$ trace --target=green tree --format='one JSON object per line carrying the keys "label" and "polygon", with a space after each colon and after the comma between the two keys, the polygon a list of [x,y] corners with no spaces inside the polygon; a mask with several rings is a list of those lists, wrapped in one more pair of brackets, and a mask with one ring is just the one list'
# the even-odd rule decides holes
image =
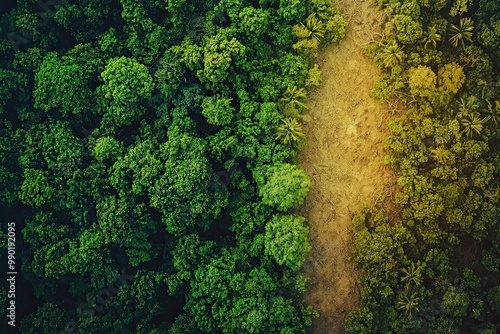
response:
{"label": "green tree", "polygon": [[326,32],[325,37],[329,42],[336,43],[340,41],[345,36],[346,32],[347,23],[343,17],[337,13],[333,15],[333,16],[329,18],[326,24]]}
{"label": "green tree", "polygon": [[463,69],[463,67],[454,62],[443,65],[438,71],[438,84],[443,93],[450,94],[456,94],[460,89],[465,81],[465,75]]}
{"label": "green tree", "polygon": [[206,143],[203,139],[194,137],[186,133],[181,133],[177,126],[173,126],[168,133],[169,140],[161,145],[159,149],[160,154],[159,158],[162,166],[159,176],[154,178],[154,184],[148,188],[148,192],[151,206],[162,213],[162,219],[168,232],[177,235],[181,235],[196,227],[207,230],[212,223],[212,219],[219,216],[222,209],[227,203],[227,190],[220,186],[219,181],[213,179],[212,169],[208,159],[205,155]]}
{"label": "green tree", "polygon": [[488,121],[488,117],[481,118],[479,113],[473,112],[474,113],[469,113],[460,118],[460,122],[462,126],[463,130],[462,131],[468,138],[472,138],[473,134],[481,135],[481,133],[484,127],[484,124]]}
{"label": "green tree", "polygon": [[84,155],[85,149],[79,139],[72,132],[70,125],[70,123],[61,121],[50,122],[46,132],[42,133],[42,137],[38,144],[39,146],[40,152],[48,168],[51,172],[53,177],[57,177],[58,181],[62,178],[66,179],[72,176],[77,169],[82,166],[83,161],[82,156]]}
{"label": "green tree", "polygon": [[357,311],[352,312],[348,315],[345,327],[346,333],[355,334],[375,334],[377,330],[377,327],[375,323],[375,316],[371,310],[365,306],[361,306]]}
{"label": "green tree", "polygon": [[487,113],[488,120],[492,123],[495,128],[499,128],[498,127],[500,123],[500,100],[496,100],[494,104],[489,101],[487,101],[487,106],[488,104],[487,110],[486,108],[485,113]]}
{"label": "green tree", "polygon": [[254,170],[253,175],[258,187],[258,191],[263,203],[271,206],[275,206],[279,211],[285,211],[291,208],[295,205],[300,204],[304,201],[310,186],[309,178],[301,168],[295,165],[284,163],[268,166],[263,166]]}
{"label": "green tree", "polygon": [[412,284],[416,287],[420,285],[423,281],[422,276],[422,267],[418,264],[416,265],[413,261],[410,266],[406,268],[402,268],[401,271],[403,272],[403,276],[401,277],[401,281],[405,283],[405,287],[408,291],[409,288]]}
{"label": "green tree", "polygon": [[417,66],[419,67],[409,69],[409,86],[411,95],[426,97],[430,98],[433,97],[436,91],[437,76],[432,70],[432,69],[426,66]]}
{"label": "green tree", "polygon": [[[35,311],[21,322],[22,333],[79,333],[142,334],[215,332],[226,333],[305,333],[314,312],[302,304],[301,297],[306,284],[292,268],[302,263],[307,246],[307,231],[302,218],[280,218],[281,225],[271,224],[272,216],[303,201],[310,183],[301,168],[284,162],[296,161],[297,149],[274,138],[284,112],[297,113],[305,109],[306,91],[321,84],[318,66],[310,68],[309,59],[293,51],[293,26],[301,22],[313,29],[310,39],[336,42],[345,32],[345,22],[327,1],[283,0],[242,1],[124,0],[39,1],[22,0],[14,10],[2,16],[0,46],[3,61],[0,71],[0,178],[3,188],[0,196],[6,218],[17,216],[22,234],[20,258],[24,278],[34,289]],[[262,182],[257,183],[248,172],[262,169]],[[292,125],[293,136],[302,137],[299,123]],[[117,276],[128,276],[128,284],[117,284]],[[266,227],[269,222],[267,246],[272,252],[266,255]],[[22,44],[8,45],[20,35]],[[19,217],[19,204],[25,208]]]}
{"label": "green tree", "polygon": [[279,3],[278,13],[280,17],[287,21],[298,21],[303,18],[306,13],[306,8],[304,0],[280,0]]}
{"label": "green tree", "polygon": [[449,36],[450,34],[449,42],[456,48],[459,44],[463,49],[465,46],[465,42],[471,42],[473,34],[474,26],[474,22],[469,18],[461,18],[458,26],[451,24],[449,29],[450,31]]}
{"label": "green tree", "polygon": [[309,45],[315,53],[325,35],[326,30],[325,26],[321,20],[317,18],[315,14],[312,14],[307,17],[305,21],[298,24],[293,27],[293,31],[295,35],[299,38],[299,42],[297,42],[294,46],[295,49],[300,49],[303,43],[305,45]]}
{"label": "green tree", "polygon": [[435,319],[431,323],[429,327],[429,333],[432,334],[459,334],[460,332],[460,322],[455,319],[454,319],[441,316]]}
{"label": "green tree", "polygon": [[278,64],[280,69],[279,73],[280,87],[279,85],[280,90],[290,87],[298,86],[302,87],[304,84],[308,73],[309,67],[309,63],[303,56],[295,55],[289,52],[279,54]]}
{"label": "green tree", "polygon": [[453,286],[448,288],[443,297],[443,300],[441,304],[441,309],[444,314],[456,317],[462,317],[466,315],[470,301],[470,297],[465,291],[461,291],[455,287]]}
{"label": "green tree", "polygon": [[500,47],[500,19],[496,18],[498,19],[493,20],[493,19],[488,20],[479,26],[478,38],[480,42],[486,49],[491,50],[491,54],[493,55],[495,59],[499,59],[499,53],[498,51]]}
{"label": "green tree", "polygon": [[110,59],[107,64],[105,69],[101,74],[103,85],[99,87],[99,91],[105,99],[109,101],[108,113],[115,123],[120,126],[129,124],[143,114],[144,110],[138,106],[141,98],[149,98],[154,87],[153,80],[146,66],[138,62],[134,59],[122,56],[122,57]]}
{"label": "green tree", "polygon": [[97,161],[102,162],[106,160],[114,160],[121,156],[124,150],[123,144],[118,141],[114,138],[109,136],[105,136],[97,139],[91,153],[95,157]]}
{"label": "green tree", "polygon": [[496,286],[487,290],[486,295],[487,300],[494,314],[499,315],[500,313],[500,286]]}
{"label": "green tree", "polygon": [[437,42],[441,41],[442,36],[438,33],[437,28],[433,26],[432,26],[428,28],[428,29],[424,34],[422,38],[423,44],[424,42],[424,47],[427,48],[432,45],[432,48],[436,48],[437,44]]}
{"label": "green tree", "polygon": [[128,201],[122,198],[118,199],[113,196],[108,196],[96,205],[96,213],[97,217],[96,232],[102,236],[102,240],[104,244],[116,245],[123,248],[129,257],[129,263],[133,266],[137,266],[139,263],[151,260],[151,245],[148,239],[149,235],[156,231],[155,226],[148,216],[145,206]]}
{"label": "green tree", "polygon": [[400,309],[404,310],[405,314],[409,316],[411,316],[413,311],[419,311],[418,307],[420,298],[418,297],[416,293],[412,293],[411,295],[404,295],[398,299],[397,304],[397,308]]}
{"label": "green tree", "polygon": [[185,68],[181,62],[178,55],[169,50],[163,54],[163,55],[159,62],[158,67],[154,75],[155,85],[163,95],[167,98],[173,98],[176,94],[177,90],[180,86],[183,80],[185,80]]}
{"label": "green tree", "polygon": [[296,118],[288,117],[283,119],[277,129],[276,134],[276,139],[281,140],[284,144],[291,145],[295,145],[299,143],[305,137],[302,129],[302,125],[298,122]]}
{"label": "green tree", "polygon": [[458,14],[461,15],[467,12],[469,8],[469,7],[472,3],[472,0],[455,0],[454,4],[453,5],[450,10],[450,16],[454,17],[455,16]]}
{"label": "green tree", "polygon": [[292,115],[296,115],[297,113],[301,112],[307,108],[305,103],[306,97],[306,90],[303,88],[292,87],[288,87],[284,93],[282,98],[279,101],[279,105],[285,113]]}
{"label": "green tree", "polygon": [[202,64],[202,69],[197,71],[197,75],[201,82],[206,83],[209,88],[226,80],[229,74],[229,70],[234,60],[240,59],[245,54],[245,47],[234,35],[232,30],[219,29],[216,34],[210,36],[205,38],[202,49],[203,56],[200,60]]}
{"label": "green tree", "polygon": [[[93,0],[87,0],[83,3],[79,4],[74,4],[59,2],[56,6],[56,11],[52,14],[55,22],[69,31],[75,38],[78,42],[84,42],[92,39],[101,31],[109,14],[111,2],[110,0],[99,1]],[[48,13],[52,13],[52,9],[49,7],[43,7]]]}
{"label": "green tree", "polygon": [[72,64],[59,58],[55,52],[51,52],[44,57],[43,61],[35,75],[35,87],[33,94],[35,100],[34,107],[47,111],[60,106],[60,110],[63,114],[72,113],[77,114],[90,111],[91,105],[91,91],[88,84],[90,74],[84,67],[77,64]]}
{"label": "green tree", "polygon": [[472,95],[473,96],[466,97],[468,98],[461,97],[458,103],[458,109],[459,111],[457,115],[460,119],[461,118],[478,111],[479,106],[479,102],[476,97]]}
{"label": "green tree", "polygon": [[25,204],[32,206],[41,206],[51,201],[52,197],[53,197],[55,192],[54,188],[49,185],[48,180],[48,172],[43,172],[45,171],[30,168],[26,168],[23,173],[24,178],[19,195],[20,200]]}
{"label": "green tree", "polygon": [[308,240],[308,228],[304,226],[304,218],[297,215],[276,215],[266,224],[265,243],[265,253],[271,256],[278,264],[287,266],[294,270],[299,268],[303,264],[306,255],[310,250],[310,246]]}
{"label": "green tree", "polygon": [[[88,273],[94,277],[98,277],[104,273],[108,273],[113,259],[110,248],[105,246],[104,236],[94,229],[86,229],[74,240],[70,240],[67,247],[62,251],[55,253],[56,257],[54,258],[55,264],[59,265],[59,271],[55,273],[59,275],[67,273],[74,273],[83,274]],[[47,256],[43,249],[40,256]]]}
{"label": "green tree", "polygon": [[61,333],[70,319],[67,311],[59,305],[53,303],[47,302],[37,308],[36,313],[31,314],[21,320],[20,329],[21,333],[32,334],[39,333],[41,332],[49,334],[57,334]]}
{"label": "green tree", "polygon": [[20,158],[19,145],[22,139],[17,133],[13,132],[8,122],[5,122],[2,130],[0,130],[0,182],[3,186],[0,192],[0,203],[5,204],[15,204],[18,200],[18,194],[21,181],[20,169]]}
{"label": "green tree", "polygon": [[231,105],[232,99],[225,97],[221,95],[214,95],[216,96],[207,97],[203,99],[202,106],[202,113],[206,118],[208,123],[215,125],[228,125],[231,121],[233,117],[234,109]]}
{"label": "green tree", "polygon": [[109,61],[101,75],[103,82],[102,90],[105,98],[110,99],[115,102],[122,105],[129,105],[138,102],[140,97],[150,97],[154,86],[152,78],[146,66],[143,65],[133,59],[122,56],[118,58],[114,58]]}
{"label": "green tree", "polygon": [[[13,105],[16,101],[12,98],[17,95],[20,97],[25,94],[21,93],[26,89],[23,87],[27,85],[27,77],[20,73],[2,68],[0,71],[0,111],[0,115],[5,115],[3,114],[7,111],[3,108],[7,105]],[[32,57],[42,57],[38,54]],[[16,52],[20,59],[22,57]],[[25,55],[26,58],[29,58],[29,55]],[[29,53],[29,49],[28,51],[25,53]],[[33,53],[37,53],[35,50]],[[22,61],[18,60],[20,62]]]}
{"label": "green tree", "polygon": [[391,227],[387,222],[387,218],[381,211],[372,209],[373,210],[364,210],[353,218],[353,225],[355,236],[355,245],[357,254],[354,260],[362,267],[365,272],[365,276],[363,280],[363,284],[374,297],[382,303],[389,303],[394,304],[395,287],[398,286],[399,281],[398,272],[408,260],[403,247],[409,246],[414,243],[413,237],[405,227],[400,224]]}
{"label": "green tree", "polygon": [[397,15],[394,22],[395,28],[395,34],[398,41],[404,44],[413,44],[420,39],[423,33],[422,25],[419,21],[415,21],[412,17],[405,15]]}
{"label": "green tree", "polygon": [[237,21],[239,30],[248,36],[252,38],[257,38],[262,36],[268,29],[270,22],[270,14],[269,10],[258,8],[253,8],[252,5],[244,8],[238,12],[238,19]]}
{"label": "green tree", "polygon": [[321,71],[319,68],[318,64],[314,64],[309,70],[305,84],[305,88],[310,89],[320,86],[322,81],[321,75]]}
{"label": "green tree", "polygon": [[184,283],[189,283],[194,277],[194,272],[198,266],[206,264],[214,253],[215,243],[211,241],[205,241],[201,240],[198,234],[189,234],[178,239],[172,254],[173,258],[172,263],[177,272],[168,278],[168,288],[171,294],[177,293]]}
{"label": "green tree", "polygon": [[435,101],[439,106],[448,106],[453,99],[455,95],[460,89],[465,81],[465,74],[462,67],[455,62],[451,62],[446,64],[439,68],[437,77],[438,81],[438,86],[439,94],[437,94]]}
{"label": "green tree", "polygon": [[392,44],[384,45],[382,46],[382,50],[379,55],[383,65],[388,68],[393,67],[402,63],[405,56],[404,52],[397,43],[396,41],[393,41]]}

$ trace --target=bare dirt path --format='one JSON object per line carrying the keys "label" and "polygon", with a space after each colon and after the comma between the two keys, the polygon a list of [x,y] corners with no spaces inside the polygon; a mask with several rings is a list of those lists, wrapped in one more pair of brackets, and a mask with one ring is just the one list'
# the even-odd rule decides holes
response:
{"label": "bare dirt path", "polygon": [[311,190],[300,212],[307,217],[310,227],[310,239],[313,249],[304,266],[304,273],[310,277],[310,286],[305,298],[306,302],[320,312],[320,317],[314,321],[311,332],[316,334],[331,333],[344,333],[343,324],[347,314],[359,305],[359,288],[356,283],[359,274],[350,258],[353,254],[353,235],[351,221],[352,216],[363,207],[381,202],[392,193],[396,179],[392,170],[383,164],[385,138],[388,134],[387,123],[393,116],[389,107],[370,97],[369,92],[379,74],[374,62],[363,54],[362,47],[369,42],[380,38],[380,30],[385,17],[373,0],[342,0],[336,5],[349,23],[345,39],[338,45],[329,47],[321,53],[319,63],[323,76],[323,84],[308,100],[308,113],[305,117],[305,129],[307,141],[301,155],[301,163],[312,180]]}

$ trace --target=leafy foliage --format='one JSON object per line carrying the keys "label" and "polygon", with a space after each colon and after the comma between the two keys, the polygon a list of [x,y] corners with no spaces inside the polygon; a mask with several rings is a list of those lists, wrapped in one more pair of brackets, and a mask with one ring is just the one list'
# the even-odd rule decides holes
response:
{"label": "leafy foliage", "polygon": [[284,163],[268,166],[264,166],[254,170],[254,177],[257,184],[259,194],[262,198],[263,203],[271,206],[275,206],[279,211],[285,211],[291,208],[295,205],[302,203],[309,189],[310,185],[309,179],[303,170],[295,165]]}
{"label": "leafy foliage", "polygon": [[90,106],[91,92],[88,86],[88,81],[90,76],[87,70],[78,64],[72,63],[68,60],[60,60],[56,53],[50,53],[45,56],[35,77],[36,88],[33,93],[35,100],[34,107],[47,111],[59,106],[62,113],[75,113],[90,112]]}
{"label": "leafy foliage", "polygon": [[265,245],[265,249],[266,253],[273,257],[278,264],[284,264],[293,269],[298,269],[305,260],[305,256],[310,249],[307,236],[308,230],[303,224],[305,220],[303,217],[292,215],[288,216],[276,215],[266,224]]}
{"label": "leafy foliage", "polygon": [[231,105],[231,98],[225,98],[219,95],[216,96],[204,98],[202,105],[202,112],[206,119],[208,123],[216,125],[226,125],[230,123],[232,119],[233,115],[234,109]]}

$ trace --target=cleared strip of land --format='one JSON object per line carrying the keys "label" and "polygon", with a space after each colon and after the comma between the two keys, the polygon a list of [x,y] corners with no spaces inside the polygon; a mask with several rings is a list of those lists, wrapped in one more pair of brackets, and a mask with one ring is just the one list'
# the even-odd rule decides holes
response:
{"label": "cleared strip of land", "polygon": [[308,114],[304,117],[307,142],[301,154],[301,163],[312,180],[311,190],[300,212],[307,217],[310,227],[310,238],[313,249],[304,266],[304,271],[311,283],[305,300],[322,314],[313,324],[311,333],[344,333],[343,326],[345,316],[359,305],[358,272],[350,258],[354,251],[351,217],[364,206],[382,203],[389,203],[396,183],[396,177],[391,169],[383,164],[385,138],[388,134],[387,123],[394,115],[394,110],[369,96],[369,92],[378,76],[378,71],[373,61],[364,55],[362,47],[371,41],[380,39],[380,30],[385,17],[374,1],[344,0],[336,5],[349,23],[346,36],[340,43],[325,50],[320,55],[319,64],[323,74],[323,85],[308,98]]}

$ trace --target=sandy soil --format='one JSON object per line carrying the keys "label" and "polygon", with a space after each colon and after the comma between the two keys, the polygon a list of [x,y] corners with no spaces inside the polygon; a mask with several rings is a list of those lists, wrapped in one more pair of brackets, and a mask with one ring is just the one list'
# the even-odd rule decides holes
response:
{"label": "sandy soil", "polygon": [[341,0],[337,6],[349,23],[345,39],[338,45],[329,47],[321,53],[319,63],[323,76],[323,85],[308,98],[308,113],[304,118],[307,141],[301,155],[301,163],[312,180],[311,189],[300,213],[307,217],[310,228],[310,239],[313,249],[304,266],[304,273],[310,277],[310,286],[305,298],[306,302],[320,312],[320,317],[313,322],[312,333],[345,333],[343,326],[346,315],[359,305],[358,272],[350,258],[353,254],[353,235],[351,221],[353,215],[363,207],[376,204],[390,206],[390,200],[395,189],[396,177],[391,169],[383,163],[385,138],[388,134],[387,123],[398,111],[371,98],[368,94],[376,79],[378,71],[373,61],[363,54],[362,47],[371,41],[380,39],[381,25],[386,18],[373,0]]}

